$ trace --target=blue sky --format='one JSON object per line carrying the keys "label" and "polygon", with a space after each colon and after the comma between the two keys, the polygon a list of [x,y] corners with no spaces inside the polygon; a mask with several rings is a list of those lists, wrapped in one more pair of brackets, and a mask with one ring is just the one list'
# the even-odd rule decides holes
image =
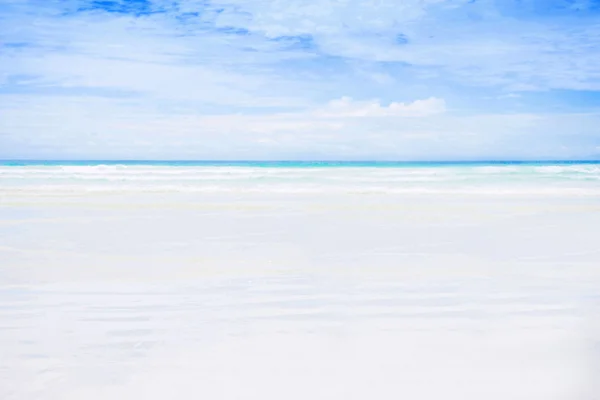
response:
{"label": "blue sky", "polygon": [[332,159],[463,160],[478,159],[600,159],[600,0],[234,0],[226,1],[188,0],[1,0],[0,5],[0,158],[85,159]]}

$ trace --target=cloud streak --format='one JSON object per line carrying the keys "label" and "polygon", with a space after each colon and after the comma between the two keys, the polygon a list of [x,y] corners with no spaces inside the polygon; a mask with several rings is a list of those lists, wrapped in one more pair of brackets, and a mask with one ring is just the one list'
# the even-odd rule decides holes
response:
{"label": "cloud streak", "polygon": [[387,106],[383,106],[376,100],[357,102],[348,97],[343,97],[340,99],[330,101],[324,109],[315,111],[314,115],[320,117],[390,117],[394,116],[405,117],[420,117],[443,113],[446,108],[445,100],[432,97],[427,99],[419,100],[409,103],[392,102]]}

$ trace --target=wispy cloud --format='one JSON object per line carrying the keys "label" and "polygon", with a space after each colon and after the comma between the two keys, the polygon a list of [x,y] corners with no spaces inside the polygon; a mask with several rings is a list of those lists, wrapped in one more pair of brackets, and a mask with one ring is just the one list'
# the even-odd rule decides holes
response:
{"label": "wispy cloud", "polygon": [[379,101],[375,100],[367,101],[354,101],[348,97],[342,97],[341,99],[333,100],[328,103],[327,107],[322,110],[317,110],[315,116],[334,117],[373,117],[396,116],[426,116],[444,112],[446,107],[444,99],[430,98],[422,100],[417,100],[411,103],[405,103],[393,102],[386,106],[382,106]]}

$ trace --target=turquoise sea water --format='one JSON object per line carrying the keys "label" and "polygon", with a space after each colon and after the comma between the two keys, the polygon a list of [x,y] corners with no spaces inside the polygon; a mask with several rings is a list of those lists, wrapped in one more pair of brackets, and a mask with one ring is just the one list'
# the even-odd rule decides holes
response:
{"label": "turquoise sea water", "polygon": [[289,160],[273,161],[261,161],[239,160],[235,161],[217,160],[199,161],[181,160],[61,160],[0,160],[0,166],[94,166],[101,165],[180,166],[233,166],[256,167],[299,167],[303,168],[316,167],[387,167],[402,168],[421,167],[492,166],[515,165],[526,166],[571,165],[600,165],[600,160],[571,160],[509,161],[423,161],[419,162],[401,161],[293,161]]}

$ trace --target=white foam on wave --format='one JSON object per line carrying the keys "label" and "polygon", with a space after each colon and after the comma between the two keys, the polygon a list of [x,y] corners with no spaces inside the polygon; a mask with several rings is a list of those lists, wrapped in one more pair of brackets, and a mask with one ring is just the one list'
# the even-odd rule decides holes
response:
{"label": "white foam on wave", "polygon": [[420,167],[410,168],[343,167],[329,168],[294,168],[239,166],[178,166],[98,165],[94,166],[0,167],[0,185],[2,194],[39,192],[50,193],[85,193],[90,192],[123,193],[214,193],[346,194],[426,194],[449,195],[453,194],[499,196],[510,195],[600,196],[600,167],[595,165],[511,166]]}
{"label": "white foam on wave", "polygon": [[519,168],[514,166],[478,166],[480,167],[474,167],[472,171],[478,173],[491,174],[510,173],[514,173],[519,172]]}
{"label": "white foam on wave", "polygon": [[480,174],[496,175],[522,173],[556,174],[567,173],[600,174],[600,166],[593,164],[549,165],[537,166],[525,165],[521,166],[503,165],[423,167],[383,167],[321,167],[299,168],[242,166],[189,166],[133,165],[110,165],[64,166],[0,166],[0,176],[16,174],[23,175],[50,174],[69,174],[92,175],[113,174],[136,175],[140,174],[149,175],[155,174],[162,175],[206,174],[225,175],[270,175],[293,176],[319,176],[323,175],[338,176],[348,176],[365,175],[383,177],[412,176],[442,176]]}
{"label": "white foam on wave", "polygon": [[600,187],[593,188],[561,187],[460,187],[443,188],[432,186],[395,187],[391,186],[363,186],[355,185],[351,186],[303,185],[264,185],[242,186],[212,184],[208,185],[132,185],[128,184],[118,185],[39,185],[12,187],[4,187],[0,189],[0,195],[8,198],[13,195],[42,193],[59,195],[64,194],[106,193],[192,193],[255,194],[353,194],[406,195],[458,195],[481,196],[587,196],[600,196]]}
{"label": "white foam on wave", "polygon": [[593,174],[600,174],[600,167],[596,165],[576,164],[571,165],[552,165],[535,167],[533,168],[535,172],[546,174],[557,174],[570,173]]}

